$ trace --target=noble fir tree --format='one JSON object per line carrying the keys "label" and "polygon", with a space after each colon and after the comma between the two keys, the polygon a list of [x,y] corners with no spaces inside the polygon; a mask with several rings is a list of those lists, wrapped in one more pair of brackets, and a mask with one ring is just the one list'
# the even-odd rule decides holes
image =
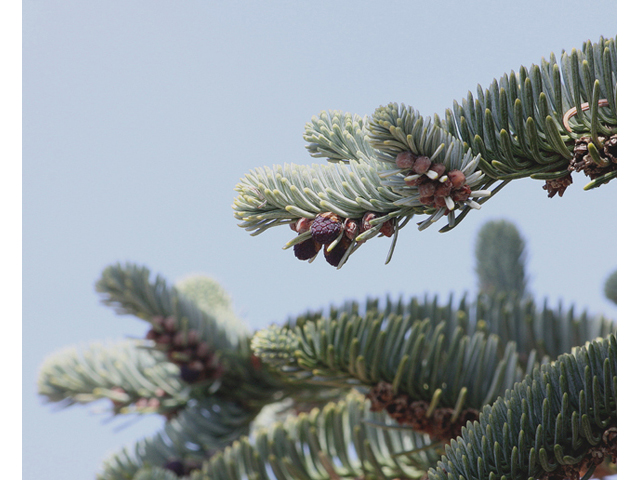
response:
{"label": "noble fir tree", "polygon": [[[606,318],[534,301],[526,286],[522,238],[509,223],[493,223],[481,231],[478,241],[504,253],[477,265],[481,293],[453,302],[428,296],[406,300],[372,299],[305,313],[253,333],[233,313],[228,296],[216,282],[204,276],[191,277],[174,285],[137,264],[107,266],[95,286],[104,303],[120,314],[132,315],[148,323],[147,338],[66,350],[47,358],[40,372],[39,392],[49,401],[68,405],[110,399],[114,415],[155,413],[166,418],[161,432],[107,458],[98,475],[102,479],[287,479],[390,478],[438,480],[591,478],[598,466],[616,463],[616,323]],[[390,103],[366,117],[333,111],[322,113],[307,123],[304,136],[310,155],[329,161],[320,165],[289,165],[251,170],[238,184],[233,213],[253,236],[283,224],[295,232],[287,245],[298,259],[312,261],[319,257],[340,269],[361,246],[377,237],[390,237],[389,262],[399,233],[416,216],[420,230],[442,222],[441,232],[450,232],[472,211],[478,209],[515,179],[541,180],[548,196],[562,195],[576,173],[589,176],[587,190],[605,185],[617,176],[616,39],[600,39],[496,79],[439,116],[424,117],[411,107]],[[606,284],[608,298],[615,299],[615,277]]]}

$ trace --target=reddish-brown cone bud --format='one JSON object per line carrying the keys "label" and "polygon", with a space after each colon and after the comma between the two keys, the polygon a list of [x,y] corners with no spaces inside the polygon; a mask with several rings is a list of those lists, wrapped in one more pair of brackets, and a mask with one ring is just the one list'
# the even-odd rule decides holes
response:
{"label": "reddish-brown cone bud", "polygon": [[433,181],[429,181],[425,183],[418,186],[418,192],[421,198],[424,197],[429,197],[434,195],[436,190],[436,183],[432,182]]}
{"label": "reddish-brown cone bud", "polygon": [[341,218],[334,213],[330,212],[325,212],[317,215],[312,224],[310,229],[314,240],[324,245],[329,244],[335,240],[341,234],[343,227],[343,222]]}
{"label": "reddish-brown cone bud", "polygon": [[360,229],[359,225],[357,221],[353,219],[346,219],[344,227],[344,233],[350,240],[354,240],[359,233]]}
{"label": "reddish-brown cone bud", "polygon": [[189,346],[196,346],[199,342],[199,335],[197,331],[193,329],[192,329],[188,331],[187,340]]}
{"label": "reddish-brown cone bud", "polygon": [[205,359],[209,357],[210,351],[208,344],[204,342],[201,342],[197,345],[196,350],[196,356],[202,359]]}
{"label": "reddish-brown cone bud", "polygon": [[167,334],[161,334],[160,336],[156,338],[156,344],[163,345],[168,345],[173,342],[172,341],[172,336]]}
{"label": "reddish-brown cone bud", "polygon": [[419,200],[422,204],[428,206],[433,207],[434,205],[434,196],[428,196],[424,197],[420,197]]}
{"label": "reddish-brown cone bud", "polygon": [[396,160],[396,164],[398,168],[404,169],[408,169],[412,168],[416,159],[416,155],[409,151],[405,151],[397,155]]}
{"label": "reddish-brown cone bud", "polygon": [[314,238],[310,238],[300,243],[296,244],[293,246],[294,254],[298,259],[303,260],[308,260],[312,258],[317,254],[321,247],[321,244],[313,239]]}
{"label": "reddish-brown cone bud", "polygon": [[440,183],[436,186],[435,195],[436,196],[444,197],[449,195],[451,191],[452,187],[452,183],[448,180],[444,182],[437,182]]}
{"label": "reddish-brown cone bud", "polygon": [[299,219],[295,222],[296,223],[290,224],[293,230],[297,232],[298,233],[303,233],[309,230],[313,221],[313,219],[309,219],[304,217]]}
{"label": "reddish-brown cone bud", "polygon": [[346,251],[352,242],[346,235],[341,238],[339,243],[330,251],[328,251],[328,245],[325,245],[324,250],[324,255],[327,262],[336,268],[339,264]]}
{"label": "reddish-brown cone bud", "polygon": [[366,396],[371,402],[370,410],[375,412],[383,410],[393,400],[394,396],[393,388],[390,383],[380,382],[377,385],[373,386]]}
{"label": "reddish-brown cone bud", "polygon": [[431,164],[431,160],[428,157],[424,156],[419,156],[416,160],[413,165],[413,171],[417,174],[422,174],[426,172],[429,168]]}
{"label": "reddish-brown cone bud", "polygon": [[441,208],[447,208],[446,202],[445,201],[445,197],[439,196],[435,196],[434,199],[434,203],[436,207]]}
{"label": "reddish-brown cone bud", "polygon": [[370,221],[376,218],[378,216],[373,212],[368,212],[363,215],[362,220],[362,231],[366,231],[370,229],[372,226],[371,227]]}
{"label": "reddish-brown cone bud", "polygon": [[451,182],[454,189],[457,189],[463,186],[466,180],[466,178],[464,174],[459,170],[452,170],[447,173],[448,178]]}
{"label": "reddish-brown cone bud", "polygon": [[[444,164],[440,163],[432,163],[429,169],[429,172],[436,172],[434,173],[438,175],[433,179],[438,178],[444,174],[446,170],[446,168]],[[428,171],[426,175],[429,175]]]}
{"label": "reddish-brown cone bud", "polygon": [[185,347],[187,344],[187,336],[185,332],[183,331],[178,331],[173,337],[172,342],[174,346],[179,347]]}
{"label": "reddish-brown cone bud", "polygon": [[157,339],[160,335],[159,333],[152,329],[150,329],[147,333],[145,337],[148,340],[157,340]]}
{"label": "reddish-brown cone bud", "polygon": [[416,186],[420,184],[421,182],[421,177],[414,178],[408,179],[410,178],[406,177],[404,179],[406,185],[409,186]]}
{"label": "reddish-brown cone bud", "polygon": [[451,194],[452,199],[456,202],[461,202],[466,201],[469,197],[471,193],[471,188],[467,185],[463,185],[462,187],[458,189],[453,191]]}
{"label": "reddish-brown cone bud", "polygon": [[176,331],[177,327],[177,323],[175,318],[173,317],[168,317],[163,320],[162,325],[164,329],[167,333],[173,333]]}
{"label": "reddish-brown cone bud", "polygon": [[388,220],[383,223],[383,224],[380,230],[380,234],[381,233],[387,237],[391,237],[395,232],[395,227],[393,221],[394,220]]}

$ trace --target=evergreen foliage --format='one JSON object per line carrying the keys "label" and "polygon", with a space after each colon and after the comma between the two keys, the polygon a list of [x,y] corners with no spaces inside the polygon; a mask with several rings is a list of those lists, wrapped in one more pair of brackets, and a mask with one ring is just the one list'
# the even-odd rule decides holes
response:
{"label": "evergreen foliage", "polygon": [[[573,172],[584,172],[591,180],[584,189],[593,189],[617,177],[616,39],[601,39],[597,42],[585,41],[581,50],[563,51],[559,59],[552,54],[537,65],[504,75],[485,89],[479,86],[476,99],[470,91],[465,100],[446,111],[444,117],[423,117],[414,108],[392,103],[379,107],[369,118],[336,111],[322,112],[306,125],[304,137],[311,156],[327,158],[329,165],[287,165],[258,168],[246,175],[236,187],[238,194],[234,203],[235,216],[241,221],[240,225],[255,236],[278,225],[290,225],[298,234],[285,245],[301,260],[313,260],[322,248],[326,261],[340,269],[356,249],[375,236],[392,237],[387,262],[391,259],[399,231],[414,216],[429,215],[417,225],[421,231],[445,217],[448,223],[440,231],[449,231],[513,180],[527,177],[544,181],[548,196],[562,195],[571,183]],[[336,216],[336,237],[326,241],[317,238],[310,227],[317,217],[331,213]]]}
{"label": "evergreen foliage", "polygon": [[571,353],[561,355],[555,362],[537,368],[522,382],[515,385],[492,405],[484,407],[478,421],[462,429],[462,435],[445,448],[446,454],[435,469],[429,471],[429,480],[450,480],[458,478],[491,479],[507,478],[520,479],[535,479],[558,472],[559,478],[574,477],[585,465],[591,473],[597,463],[592,459],[608,455],[616,456],[615,429],[617,424],[616,391],[616,344],[615,335],[586,344]]}
{"label": "evergreen foliage", "polygon": [[605,296],[614,303],[617,304],[617,269],[608,277],[605,283],[604,290]]}
{"label": "evergreen foliage", "polygon": [[[482,227],[475,247],[480,293],[453,298],[368,299],[308,312],[252,333],[233,312],[228,294],[213,280],[203,276],[187,277],[172,285],[140,264],[116,264],[105,268],[95,287],[103,302],[119,314],[135,316],[150,326],[145,338],[58,352],[44,361],[38,381],[39,392],[47,401],[65,406],[109,399],[113,415],[159,413],[166,421],[160,432],[108,457],[98,476],[101,480],[310,479],[536,479],[588,478],[605,458],[616,461],[616,322],[560,305],[537,304],[527,286],[524,240],[513,223],[498,220]],[[570,184],[572,172],[584,172],[591,180],[586,189],[602,186],[617,176],[616,39],[602,39],[502,77],[438,117],[422,117],[414,108],[390,102],[366,117],[335,111],[323,112],[306,124],[304,136],[311,157],[327,159],[328,165],[258,167],[240,180],[233,208],[241,226],[255,236],[277,225],[289,225],[296,234],[284,247],[293,249],[296,258],[313,261],[321,251],[330,264],[341,269],[353,252],[372,237],[390,237],[389,262],[400,230],[415,216],[426,215],[417,225],[422,230],[446,217],[442,232],[448,232],[516,178],[544,179],[548,196],[561,195]],[[606,297],[617,302],[615,272],[605,283]]]}
{"label": "evergreen foliage", "polygon": [[526,260],[525,243],[514,224],[504,220],[486,223],[479,231],[475,249],[476,267],[476,272],[478,276],[480,292],[491,294],[498,292],[513,293],[518,296],[525,296],[527,281],[525,274],[525,264]]}

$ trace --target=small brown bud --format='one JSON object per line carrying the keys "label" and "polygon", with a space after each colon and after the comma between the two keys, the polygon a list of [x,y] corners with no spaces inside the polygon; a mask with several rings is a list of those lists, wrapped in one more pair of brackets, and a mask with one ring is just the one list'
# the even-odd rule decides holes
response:
{"label": "small brown bud", "polygon": [[294,229],[297,233],[303,233],[309,230],[313,221],[313,219],[309,219],[304,217],[299,219],[298,220],[295,224]]}
{"label": "small brown bud", "polygon": [[160,334],[156,339],[156,344],[163,345],[169,345],[173,340],[171,335],[165,334]]}
{"label": "small brown bud", "polygon": [[452,199],[456,202],[461,202],[466,201],[469,197],[471,193],[471,188],[467,185],[463,185],[462,187],[456,190],[454,190],[451,194]]}
{"label": "small brown bud", "polygon": [[373,212],[368,212],[363,215],[362,220],[362,230],[365,231],[369,230],[372,226],[371,227],[370,221],[376,218],[378,216]]}
{"label": "small brown bud", "polygon": [[417,186],[421,183],[420,181],[421,177],[413,178],[405,177],[404,180],[406,185],[409,186]]}
{"label": "small brown bud", "polygon": [[196,356],[202,359],[206,359],[210,353],[210,349],[207,343],[200,341],[196,347]]}
{"label": "small brown bud", "polygon": [[303,260],[308,260],[312,258],[317,254],[320,249],[322,245],[318,242],[312,238],[308,239],[293,246],[294,254],[298,259]]}
{"label": "small brown bud", "polygon": [[176,331],[177,323],[175,318],[173,317],[168,317],[163,320],[162,325],[164,329],[167,333],[173,333]]}
{"label": "small brown bud", "polygon": [[466,178],[464,174],[459,170],[452,170],[447,173],[448,178],[451,182],[454,189],[457,189],[463,186],[466,180]]}
{"label": "small brown bud", "polygon": [[341,238],[339,243],[330,251],[327,250],[329,245],[325,245],[324,250],[324,255],[327,262],[333,266],[337,267],[349,246],[350,246],[352,242],[346,235]]}
{"label": "small brown bud", "polygon": [[172,342],[174,346],[179,347],[185,347],[187,344],[187,336],[185,332],[183,331],[179,331],[173,335]]}
{"label": "small brown bud", "polygon": [[381,233],[387,237],[391,237],[395,232],[395,230],[394,221],[390,219],[384,222],[380,230],[380,234]]}
{"label": "small brown bud", "polygon": [[199,335],[197,331],[193,329],[190,329],[188,333],[187,338],[187,342],[189,346],[196,346],[199,342]]}
{"label": "small brown bud", "polygon": [[435,196],[434,199],[434,205],[439,208],[447,208],[446,202],[444,196]]}
{"label": "small brown bud", "polygon": [[416,159],[416,155],[409,151],[405,151],[397,155],[396,160],[396,164],[398,168],[404,169],[408,169],[412,168]]}
{"label": "small brown bud", "polygon": [[145,337],[148,340],[157,340],[157,339],[160,335],[159,333],[152,329],[150,329],[147,333]]}
{"label": "small brown bud", "polygon": [[202,373],[204,369],[204,365],[198,361],[193,361],[186,365],[182,365],[180,368],[180,376],[185,382],[189,383],[193,383],[199,380]]}
{"label": "small brown bud", "polygon": [[385,407],[390,416],[395,419],[399,423],[405,423],[410,420],[410,414],[411,412],[409,404],[409,397],[404,394],[398,395]]}
{"label": "small brown bud", "polygon": [[434,205],[434,196],[428,196],[424,197],[420,197],[419,200],[422,204],[428,206],[433,207]]}
{"label": "small brown bud", "polygon": [[436,186],[435,195],[436,196],[442,196],[440,197],[448,196],[450,193],[452,188],[452,184],[453,183],[448,180],[447,181],[440,183]]}
{"label": "small brown bud", "polygon": [[445,173],[446,169],[445,165],[441,163],[432,163],[429,169],[426,173],[426,174],[430,179],[434,180],[440,177]]}
{"label": "small brown bud", "polygon": [[436,190],[436,183],[429,181],[429,182],[419,185],[418,190],[418,192],[421,198],[424,197],[429,197],[434,195]]}
{"label": "small brown bud", "polygon": [[394,398],[393,388],[391,384],[386,382],[380,382],[372,387],[366,396],[371,402],[370,410],[375,412],[383,410]]}
{"label": "small brown bud", "polygon": [[431,160],[428,157],[424,156],[419,156],[416,160],[413,165],[413,171],[417,174],[422,174],[426,172],[429,168],[431,164]]}
{"label": "small brown bud", "polygon": [[360,230],[359,225],[357,221],[349,218],[345,222],[344,229],[344,233],[350,240],[354,240],[357,235],[358,235]]}
{"label": "small brown bud", "polygon": [[342,219],[334,213],[330,212],[323,212],[325,213],[318,214],[311,225],[310,229],[314,240],[324,245],[329,244],[335,240],[341,234],[343,227]]}

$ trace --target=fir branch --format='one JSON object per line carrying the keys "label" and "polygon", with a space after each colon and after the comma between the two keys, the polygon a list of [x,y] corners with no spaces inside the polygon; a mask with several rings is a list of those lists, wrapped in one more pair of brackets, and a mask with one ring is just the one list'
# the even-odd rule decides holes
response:
{"label": "fir branch", "polygon": [[608,455],[616,457],[617,396],[616,391],[616,337],[612,335],[605,339],[596,340],[559,357],[555,362],[537,368],[520,383],[516,384],[492,405],[487,405],[480,415],[479,421],[467,424],[460,437],[445,448],[446,454],[435,469],[429,471],[429,480],[451,480],[460,478],[493,479],[578,478],[579,472],[590,471]]}
{"label": "fir branch", "polygon": [[[410,109],[393,104],[378,109],[372,118],[366,123],[358,117],[338,112],[324,113],[307,125],[305,138],[313,143],[308,147],[313,156],[326,156],[332,164],[307,166],[291,165],[258,168],[247,174],[235,188],[239,194],[234,201],[234,216],[243,222],[238,224],[256,236],[272,227],[289,224],[298,234],[284,248],[294,247],[294,255],[301,260],[313,260],[324,246],[324,258],[339,269],[362,243],[376,235],[393,237],[387,261],[391,258],[399,230],[415,215],[430,215],[418,225],[423,230],[444,216],[448,219],[447,231],[456,226],[471,209],[477,209],[493,192],[484,189],[495,181],[483,182],[483,174],[476,170],[480,156],[474,157],[458,140]],[[396,155],[421,155],[421,166],[398,168]],[[321,235],[330,217],[332,235]],[[401,126],[411,130],[409,134],[403,133]]]}
{"label": "fir branch", "polygon": [[167,422],[159,433],[139,441],[131,449],[123,449],[105,460],[98,478],[100,480],[132,480],[141,469],[150,467],[167,468],[176,467],[178,463],[188,470],[200,466],[205,459],[242,436],[248,434],[250,423],[258,413],[259,409],[249,409],[231,402],[209,397],[190,404],[173,419]]}
{"label": "fir branch", "polygon": [[517,296],[523,297],[526,293],[528,280],[525,271],[526,260],[525,243],[517,228],[513,223],[503,220],[486,222],[478,232],[475,249],[476,267],[480,293],[494,294],[498,292],[513,293]]}
{"label": "fir branch", "polygon": [[[484,90],[478,86],[476,99],[470,91],[465,99],[446,111],[444,122],[437,122],[448,132],[461,140],[477,155],[482,155],[480,167],[490,178],[506,180],[528,177],[546,180],[549,191],[550,183],[561,178],[569,179],[576,141],[586,135],[600,150],[602,142],[616,133],[616,39],[600,39],[597,43],[585,42],[581,50],[563,51],[558,61],[552,53],[548,61],[543,58],[539,64],[504,75]],[[564,185],[550,191],[550,197],[558,190],[561,196],[570,180]],[[604,176],[610,172],[602,170],[593,177],[604,181]],[[613,173],[607,176],[607,181],[615,177]]]}
{"label": "fir branch", "polygon": [[277,422],[267,430],[257,433],[253,441],[245,437],[215,456],[204,464],[202,470],[193,472],[189,478],[193,480],[217,480],[241,478],[272,478],[330,480],[341,478],[421,478],[430,466],[434,465],[438,455],[431,447],[429,438],[414,432],[400,429],[392,420],[379,413],[370,412],[367,404],[361,395],[351,394],[342,402],[329,404],[322,409],[290,419],[283,424]]}
{"label": "fir branch", "polygon": [[553,359],[562,354],[570,352],[573,347],[579,346],[598,337],[605,337],[616,332],[616,325],[614,321],[601,315],[595,316],[590,315],[585,311],[578,313],[572,304],[566,310],[560,302],[556,308],[552,308],[545,298],[541,307],[537,307],[533,299],[500,293],[495,295],[479,295],[475,305],[474,320],[475,329],[500,336],[504,342],[512,341],[516,343],[522,364],[531,363],[530,352],[535,352],[537,359],[549,358]]}
{"label": "fir branch", "polygon": [[223,327],[225,333],[232,344],[239,344],[241,340],[249,337],[251,333],[248,327],[238,318],[233,310],[231,297],[222,287],[219,283],[204,275],[190,275],[178,280],[175,284],[175,289],[198,306],[203,311],[215,319],[217,323]]}
{"label": "fir branch", "polygon": [[[337,111],[323,112],[306,125],[304,139],[310,142],[307,148],[313,157],[326,157],[331,164],[306,166],[291,165],[257,168],[245,176],[235,188],[238,193],[233,206],[240,226],[255,235],[280,225],[290,225],[298,235],[286,244],[298,259],[313,261],[324,247],[325,260],[339,269],[364,241],[380,233],[393,237],[387,260],[391,259],[399,231],[415,215],[429,215],[417,224],[421,231],[446,216],[447,224],[439,230],[446,233],[459,224],[472,209],[478,209],[512,180],[527,177],[546,181],[544,188],[550,197],[562,194],[572,182],[571,171],[582,171],[592,179],[585,189],[592,189],[617,177],[616,58],[616,39],[601,39],[598,43],[585,42],[581,51],[563,52],[559,64],[554,55],[529,69],[524,68],[493,81],[489,89],[478,88],[477,99],[469,92],[467,98],[447,111],[444,119],[423,117],[413,108],[393,103],[380,107],[367,119]],[[319,236],[317,232],[325,232],[326,218],[331,216],[331,235]],[[579,140],[585,142],[585,152],[579,149]]]}
{"label": "fir branch", "polygon": [[429,319],[417,320],[393,314],[386,315],[370,310],[363,316],[355,314],[309,321],[294,329],[272,326],[253,335],[252,347],[258,356],[294,380],[326,385],[371,387],[381,382],[391,383],[395,394],[406,394],[413,400],[435,401],[434,406],[457,408],[480,408],[522,377],[522,372],[517,365],[515,345],[501,346],[497,336],[479,333],[467,337],[461,327],[454,328],[451,334],[444,333],[452,330],[452,325],[444,321],[436,324]]}
{"label": "fir branch", "polygon": [[[149,468],[144,468],[138,471],[133,478],[133,480],[178,480],[178,475],[171,470],[165,468],[157,467],[147,467]],[[181,468],[176,463],[176,469]]]}
{"label": "fir branch", "polygon": [[[290,225],[298,235],[285,245],[285,249],[293,247],[295,256],[303,260],[313,260],[324,246],[325,259],[334,266],[340,268],[352,253],[367,240],[375,236],[392,236],[407,224],[398,220],[402,218],[410,218],[414,213],[414,208],[395,205],[395,201],[403,198],[383,186],[375,168],[370,164],[354,159],[348,164],[315,165],[307,166],[294,165],[274,166],[273,170],[266,167],[254,170],[244,177],[236,187],[239,194],[234,201],[235,218],[243,221],[239,225],[255,236],[275,226]],[[332,238],[321,241],[313,237],[312,224],[317,217],[333,214],[336,234]]]}
{"label": "fir branch", "polygon": [[[418,224],[420,230],[426,228],[439,219],[446,215],[448,220],[448,230],[456,226],[470,209],[480,209],[479,198],[485,199],[491,196],[493,192],[486,190],[494,181],[487,179],[478,168],[481,155],[475,155],[460,141],[428,118],[424,118],[411,107],[391,103],[376,109],[368,124],[370,143],[376,150],[376,156],[379,161],[387,164],[387,170],[379,173],[384,179],[383,184],[390,187],[405,198],[395,203],[421,208],[421,212],[431,215],[428,219]],[[456,217],[456,210],[461,210],[461,214]]]}
{"label": "fir branch", "polygon": [[309,143],[306,147],[312,157],[325,157],[330,162],[348,162],[354,160],[365,162],[374,157],[374,151],[366,137],[366,120],[357,115],[330,110],[322,112],[305,125],[305,131],[303,137]]}
{"label": "fir branch", "polygon": [[141,347],[141,342],[133,341],[125,341],[110,345],[93,344],[81,351],[76,348],[69,348],[48,357],[40,369],[38,381],[38,393],[45,397],[47,401],[68,405],[83,404],[106,398],[112,402],[114,414],[125,413],[157,413],[170,417],[186,405],[189,395],[189,386],[179,379],[177,367],[166,360],[161,353]]}
{"label": "fir branch", "polygon": [[[238,340],[246,338],[244,326],[229,320],[228,305],[223,301],[220,309],[215,311],[201,308],[198,300],[193,300],[173,286],[169,286],[165,280],[158,274],[154,280],[150,280],[150,271],[145,267],[132,264],[122,265],[118,263],[104,269],[101,278],[96,284],[96,290],[103,295],[102,302],[106,305],[113,307],[117,313],[134,315],[150,323],[158,329],[159,319],[174,318],[174,329],[187,332],[194,331],[197,339],[203,341],[214,351],[234,350],[243,343]],[[221,312],[220,320],[216,317]]]}

